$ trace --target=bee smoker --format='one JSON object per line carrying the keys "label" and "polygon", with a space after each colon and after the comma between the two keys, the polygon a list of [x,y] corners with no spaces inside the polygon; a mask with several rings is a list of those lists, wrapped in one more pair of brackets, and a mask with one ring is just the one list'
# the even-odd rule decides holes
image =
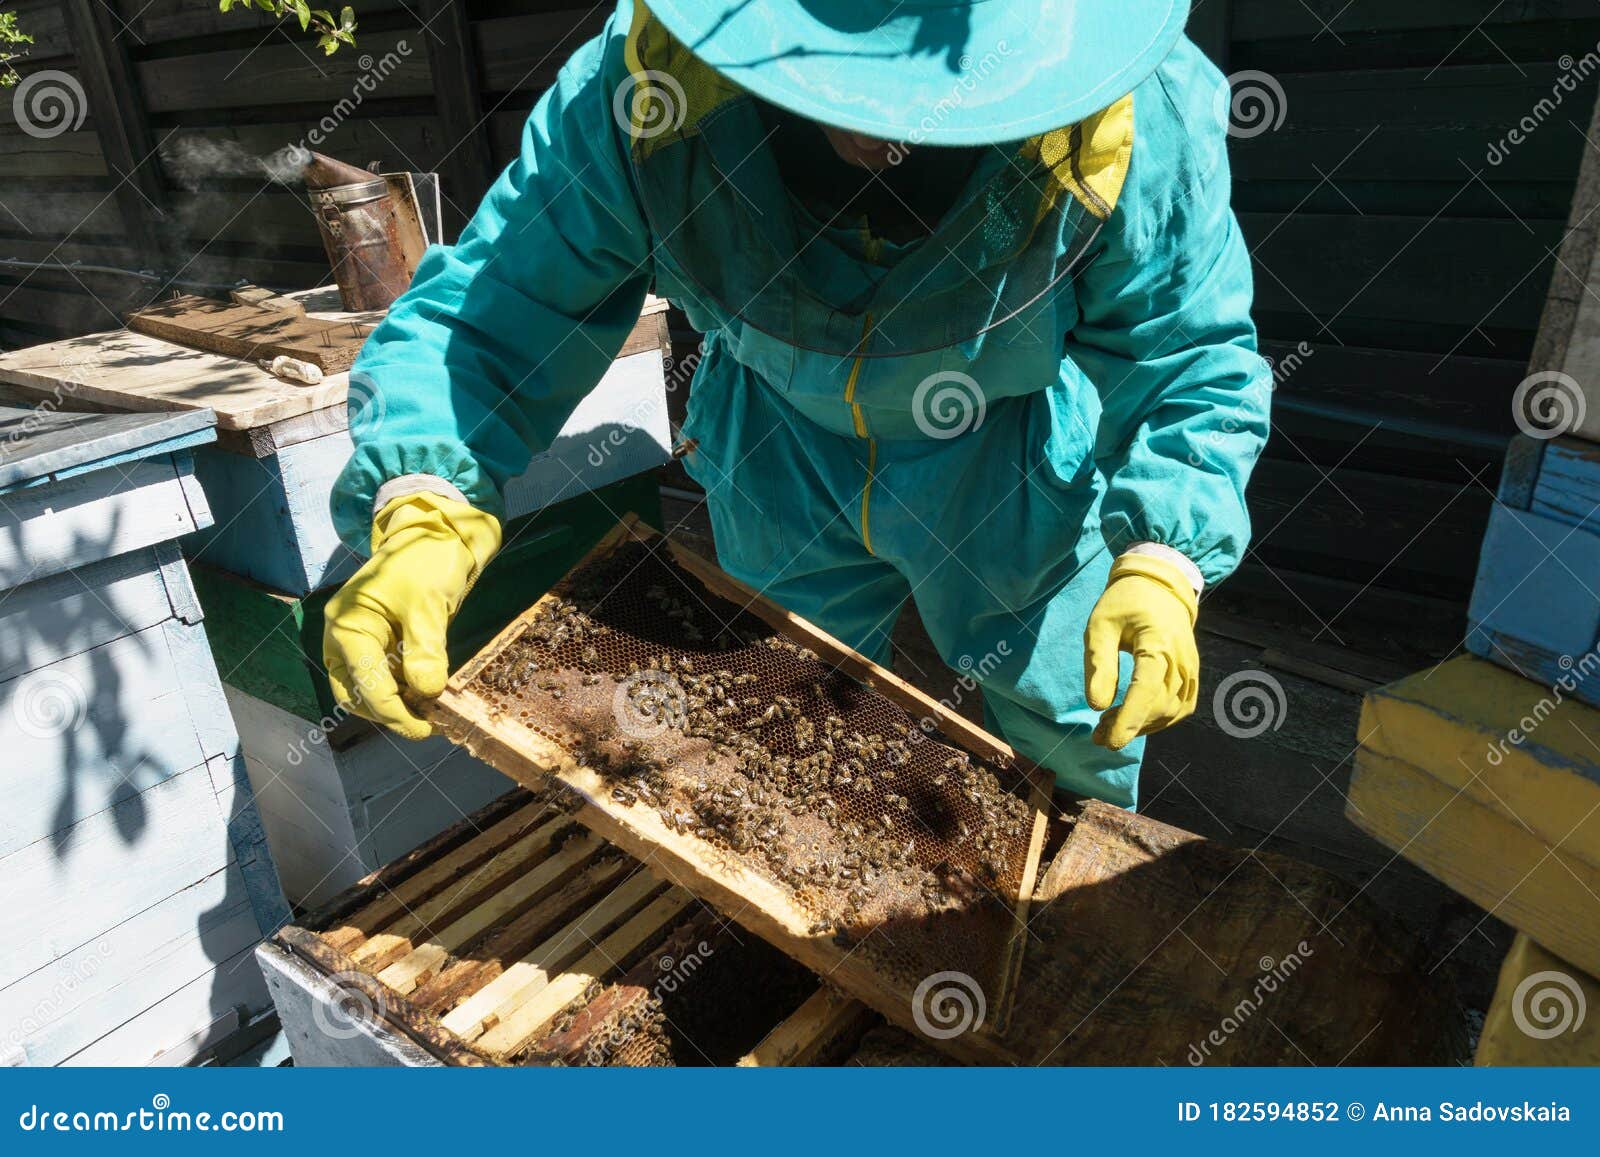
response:
{"label": "bee smoker", "polygon": [[393,183],[386,177],[313,152],[302,170],[308,193],[345,310],[355,311],[385,309],[408,287],[416,265],[407,259],[411,238],[405,236],[407,225],[416,219],[414,207],[397,205]]}

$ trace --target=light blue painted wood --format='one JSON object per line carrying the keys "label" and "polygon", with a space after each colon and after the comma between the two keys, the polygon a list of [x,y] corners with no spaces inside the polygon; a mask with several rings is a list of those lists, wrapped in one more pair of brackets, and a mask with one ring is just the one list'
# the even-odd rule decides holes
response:
{"label": "light blue painted wood", "polygon": [[216,968],[195,979],[63,1062],[66,1067],[143,1065],[158,1061],[174,1044],[205,1030],[215,1017],[215,1008],[236,1006],[252,1012],[270,1002],[259,968],[254,965],[253,946],[220,963]]}
{"label": "light blue painted wood", "polygon": [[63,411],[43,403],[15,400],[7,388],[0,387],[0,495],[20,487],[41,484],[215,441],[215,418],[210,410],[112,414]]}
{"label": "light blue painted wood", "polygon": [[170,543],[121,554],[72,571],[59,573],[0,593],[0,682],[157,624],[172,616],[174,603],[193,602],[192,588],[180,562],[176,571],[170,565],[179,557]]}
{"label": "light blue painted wood", "polygon": [[[197,979],[202,978],[262,939],[241,875],[235,866],[218,870],[137,913],[71,952],[0,990],[0,1039],[20,1041],[30,1065],[54,1065],[65,1061]],[[169,1045],[197,1026],[175,1023],[165,1041]],[[146,1057],[125,1055],[119,1063],[141,1063]],[[238,986],[221,981],[224,990]]]}
{"label": "light blue painted wood", "polygon": [[202,764],[96,813],[63,830],[59,837],[36,841],[0,858],[0,902],[7,914],[8,934],[0,943],[0,986],[7,986],[105,934],[124,920],[232,863],[233,855],[218,809],[208,768]]}
{"label": "light blue painted wood", "polygon": [[515,782],[457,747],[437,763],[407,764],[408,773],[402,782],[361,802],[357,830],[362,861],[374,869],[398,858],[512,788]]}
{"label": "light blue painted wood", "polygon": [[289,921],[290,913],[270,849],[263,820],[255,800],[242,754],[216,756],[207,762],[220,813],[227,819],[228,836],[257,924],[263,935],[270,935]]}
{"label": "light blue painted wood", "polygon": [[1582,673],[1569,694],[1585,702],[1600,705],[1600,676],[1589,675],[1595,661],[1592,654],[1600,640],[1600,536],[1545,515],[1496,506],[1491,513],[1469,612],[1468,650],[1549,687]]}
{"label": "light blue painted wood", "polygon": [[508,779],[440,736],[413,744],[376,729],[365,733],[348,745],[334,751],[312,724],[270,703],[225,685],[228,703],[239,730],[248,773],[286,896],[295,904],[314,907],[509,789]]}
{"label": "light blue painted wood", "polygon": [[1576,438],[1565,438],[1547,444],[1527,509],[1570,525],[1583,528],[1584,533],[1600,536],[1600,445]]}
{"label": "light blue painted wood", "polygon": [[59,482],[17,490],[0,499],[0,591],[190,533],[206,525],[207,512],[193,510],[183,479],[193,468],[185,454],[139,460],[128,465],[79,474]]}
{"label": "light blue painted wood", "polygon": [[63,844],[72,825],[135,798],[150,788],[233,749],[215,747],[215,732],[227,722],[226,715],[205,721],[205,736],[196,727],[197,688],[174,657],[205,646],[202,628],[170,620],[0,683],[0,749],[9,756],[0,766],[0,856],[39,841]]}
{"label": "light blue painted wood", "polygon": [[[329,506],[333,484],[354,450],[346,429],[336,429],[283,447],[267,457],[257,458],[216,445],[198,453],[197,475],[214,512],[215,524],[185,541],[190,558],[254,580],[283,593],[300,596],[342,581],[358,567],[361,560],[342,545],[334,531]],[[660,354],[649,351],[617,360],[597,388],[577,408],[548,452],[535,457],[527,472],[507,484],[505,495],[508,518],[519,516],[654,467],[670,460],[670,435]]]}

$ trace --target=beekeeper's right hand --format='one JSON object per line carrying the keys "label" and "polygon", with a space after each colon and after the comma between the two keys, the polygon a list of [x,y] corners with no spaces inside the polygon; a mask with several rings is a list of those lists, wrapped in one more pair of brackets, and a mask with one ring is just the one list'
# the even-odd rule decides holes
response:
{"label": "beekeeper's right hand", "polygon": [[432,726],[411,711],[401,694],[430,699],[442,693],[448,677],[447,628],[465,596],[501,544],[499,520],[464,503],[431,493],[414,493],[392,499],[378,513],[372,525],[372,556],[329,601],[325,615],[324,660],[336,703],[407,738],[420,740],[432,734]]}

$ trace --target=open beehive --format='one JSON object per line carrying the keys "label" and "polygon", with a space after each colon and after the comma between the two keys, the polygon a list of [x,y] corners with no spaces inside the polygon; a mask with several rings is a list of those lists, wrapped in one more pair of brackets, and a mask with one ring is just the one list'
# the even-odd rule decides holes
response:
{"label": "open beehive", "polygon": [[732,925],[576,821],[577,801],[564,792],[531,793],[519,787],[348,891],[320,912],[279,931],[261,955],[273,988],[299,1063],[372,1064],[363,1046],[373,1041],[410,1063],[611,1066],[737,1064],[752,1066],[841,1062],[879,1018],[767,944]]}
{"label": "open beehive", "polygon": [[457,674],[430,714],[453,739],[524,784],[539,785],[552,775],[585,800],[580,820],[903,1027],[916,1028],[931,979],[958,973],[979,990],[988,1010],[985,1032],[968,1033],[946,1046],[969,1060],[991,1059],[992,1031],[1003,1029],[1025,938],[1027,900],[1035,883],[1046,824],[1037,777],[1009,749],[823,633],[629,517],[554,589]]}

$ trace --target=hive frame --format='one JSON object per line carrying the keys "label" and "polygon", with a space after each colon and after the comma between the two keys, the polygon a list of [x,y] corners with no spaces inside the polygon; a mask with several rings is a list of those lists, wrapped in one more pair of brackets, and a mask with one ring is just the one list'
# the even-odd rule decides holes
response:
{"label": "hive frame", "polygon": [[[652,809],[625,807],[612,799],[610,782],[548,738],[510,718],[500,717],[467,688],[484,668],[528,627],[544,606],[562,596],[553,590],[535,603],[452,677],[443,695],[420,709],[451,739],[523,785],[539,790],[553,777],[584,799],[576,818],[667,879],[705,901],[904,1028],[922,1034],[913,1014],[912,994],[890,984],[861,957],[811,929],[813,920],[783,887],[721,855],[699,838],[670,829]],[[631,540],[662,550],[714,593],[734,601],[789,638],[812,649],[843,672],[914,715],[932,718],[949,741],[988,761],[1018,767],[1031,783],[1034,820],[1013,911],[1014,923],[1000,957],[999,992],[987,995],[990,1013],[982,1029],[933,1042],[958,1059],[977,1064],[1015,1064],[1018,1058],[1001,1042],[1021,969],[1030,899],[1036,885],[1048,822],[1049,778],[1005,744],[810,623],[779,606],[628,514],[569,573],[578,573]]]}

